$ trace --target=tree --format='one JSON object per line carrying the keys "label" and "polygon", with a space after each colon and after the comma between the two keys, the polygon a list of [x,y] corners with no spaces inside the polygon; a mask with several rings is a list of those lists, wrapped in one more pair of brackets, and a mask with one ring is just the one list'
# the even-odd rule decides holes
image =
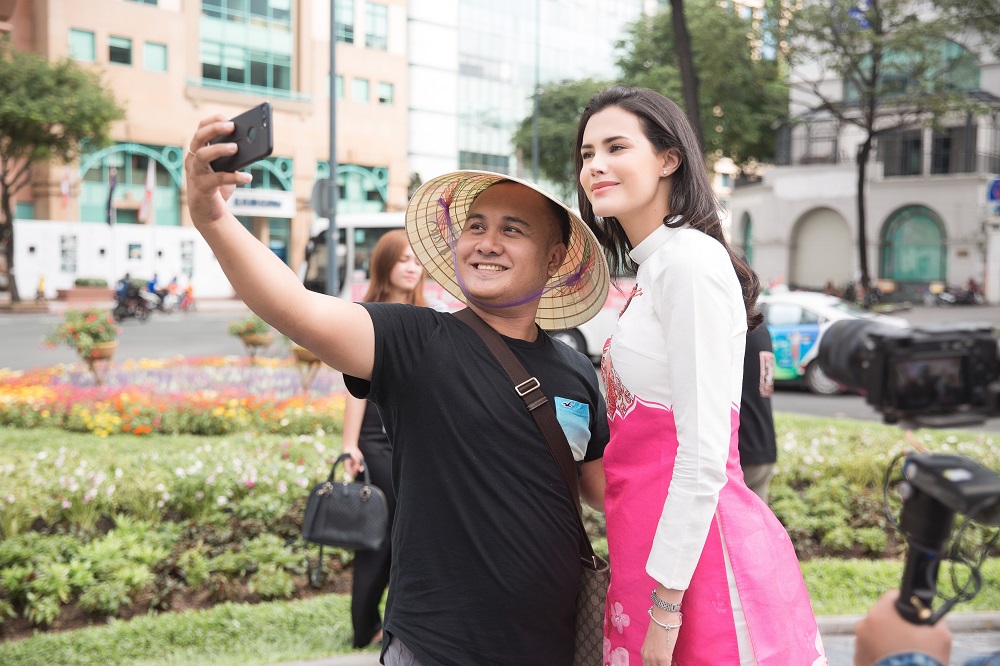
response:
{"label": "tree", "polygon": [[673,11],[642,18],[631,26],[625,39],[619,43],[622,54],[618,62],[624,79],[635,85],[658,90],[683,106],[691,114],[692,107],[697,108],[701,120],[703,148],[709,160],[727,155],[739,165],[749,160],[768,161],[774,156],[774,125],[787,115],[787,90],[778,60],[760,56],[756,26],[723,6],[716,0],[686,0],[684,4],[687,24],[690,31],[694,69],[698,78],[697,99],[692,105],[686,88],[678,85],[682,80],[679,52],[684,48],[676,41]]}
{"label": "tree", "polygon": [[74,160],[79,154],[81,141],[86,139],[90,146],[99,147],[108,143],[110,123],[124,117],[124,112],[117,104],[112,93],[103,87],[99,75],[66,58],[52,63],[40,55],[14,50],[8,36],[0,39],[0,250],[6,259],[6,268],[12,302],[20,302],[14,271],[14,218],[12,208],[13,196],[31,181],[31,168],[34,163],[52,160],[64,163]]}
{"label": "tree", "polygon": [[700,114],[699,85],[699,78],[695,67],[690,35],[688,29],[684,9],[684,0],[670,0],[671,12],[671,22],[675,47],[674,48],[681,74],[684,101],[687,114],[700,146],[704,149],[704,134]]}
{"label": "tree", "polygon": [[[948,47],[952,40],[967,39],[969,44],[1000,31],[1000,17],[996,0],[932,0],[930,4],[919,0],[804,0],[790,27],[792,64],[798,64],[791,86],[817,102],[810,115],[824,115],[842,127],[853,126],[861,130],[855,159],[857,167],[856,204],[858,219],[858,255],[862,286],[869,305],[870,275],[868,268],[865,189],[868,161],[878,136],[898,129],[936,123],[946,114],[961,111],[973,114],[982,110],[980,103],[965,93],[971,88],[958,80],[964,65],[960,58],[968,56]],[[974,24],[978,33],[965,29]]]}
{"label": "tree", "polygon": [[[539,167],[541,175],[555,186],[556,192],[565,199],[573,198],[576,192],[577,176],[574,171],[573,149],[578,121],[589,99],[597,92],[609,84],[589,78],[585,80],[550,83],[543,86],[539,96]],[[530,163],[532,156],[533,116],[528,116],[522,120],[513,137],[514,148],[522,155],[523,162]]]}

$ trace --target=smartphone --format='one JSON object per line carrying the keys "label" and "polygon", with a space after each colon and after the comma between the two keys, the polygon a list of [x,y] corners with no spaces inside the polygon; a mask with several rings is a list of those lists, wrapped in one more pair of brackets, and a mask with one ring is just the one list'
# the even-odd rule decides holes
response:
{"label": "smartphone", "polygon": [[229,135],[218,137],[208,143],[212,144],[233,142],[237,144],[237,153],[215,159],[209,164],[215,172],[233,172],[241,170],[253,163],[270,155],[273,150],[273,133],[271,104],[265,102],[231,119],[234,124],[234,131]]}

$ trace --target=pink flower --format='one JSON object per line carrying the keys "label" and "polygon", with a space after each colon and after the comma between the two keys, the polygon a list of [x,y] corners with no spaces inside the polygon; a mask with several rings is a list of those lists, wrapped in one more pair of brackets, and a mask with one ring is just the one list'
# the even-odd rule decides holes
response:
{"label": "pink flower", "polygon": [[623,612],[623,605],[619,602],[615,602],[613,608],[610,619],[613,626],[618,630],[619,634],[623,634],[624,627],[630,626],[630,617]]}

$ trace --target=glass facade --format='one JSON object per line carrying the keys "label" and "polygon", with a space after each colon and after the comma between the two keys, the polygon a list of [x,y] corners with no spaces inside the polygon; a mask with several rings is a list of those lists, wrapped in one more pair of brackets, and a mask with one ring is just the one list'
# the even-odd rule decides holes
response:
{"label": "glass facade", "polygon": [[202,5],[200,54],[203,83],[215,82],[222,87],[241,89],[254,92],[290,91],[292,58],[294,51],[294,37],[292,23],[291,0],[203,0]]}
{"label": "glass facade", "polygon": [[512,135],[523,119],[531,115],[533,93],[537,83],[590,77],[611,78],[615,76],[615,42],[622,38],[625,24],[642,16],[644,2],[640,0],[513,0],[501,3],[490,0],[460,0],[459,5],[459,77],[458,140],[460,168],[483,168],[515,174],[525,169],[513,154]]}

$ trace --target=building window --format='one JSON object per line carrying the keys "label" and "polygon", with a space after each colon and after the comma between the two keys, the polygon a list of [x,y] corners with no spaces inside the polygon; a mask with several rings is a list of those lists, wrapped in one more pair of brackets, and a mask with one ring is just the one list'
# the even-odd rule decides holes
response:
{"label": "building window", "polygon": [[256,92],[290,91],[293,47],[290,0],[202,0],[202,7],[200,55],[203,81],[220,87]]}
{"label": "building window", "polygon": [[143,58],[144,66],[147,71],[159,72],[163,72],[167,71],[167,46],[163,44],[159,44],[147,42],[144,45]]}
{"label": "building window", "polygon": [[336,40],[343,43],[354,44],[354,0],[335,0],[335,15],[337,23],[336,28]]}
{"label": "building window", "polygon": [[335,78],[335,99],[340,100],[344,98],[344,79],[343,75],[337,75]]}
{"label": "building window", "polygon": [[369,99],[369,79],[355,78],[353,81],[353,101],[361,103],[368,103]]}
{"label": "building window", "polygon": [[977,137],[976,126],[971,124],[965,127],[952,127],[934,131],[932,137],[931,162],[931,174],[937,174],[970,173],[975,171],[977,159],[976,150]]}
{"label": "building window", "polygon": [[459,156],[459,169],[470,169],[483,170],[504,173],[509,173],[510,169],[510,157],[506,155],[491,154],[466,151],[460,151]]}
{"label": "building window", "polygon": [[95,36],[93,32],[74,29],[71,28],[69,38],[70,56],[75,60],[87,62],[95,62],[96,51],[95,44]]}
{"label": "building window", "polygon": [[117,63],[125,65],[132,65],[132,39],[112,36],[109,39],[109,61],[113,63]]}
{"label": "building window", "polygon": [[902,176],[921,175],[923,171],[922,134],[920,130],[903,130],[885,134],[879,140],[879,153],[884,169],[884,176]]}
{"label": "building window", "polygon": [[385,82],[380,82],[378,85],[378,103],[382,105],[392,105],[394,100],[394,84]]}
{"label": "building window", "polygon": [[388,43],[387,37],[388,27],[388,8],[386,5],[370,2],[366,2],[366,47],[374,49],[386,50]]}

